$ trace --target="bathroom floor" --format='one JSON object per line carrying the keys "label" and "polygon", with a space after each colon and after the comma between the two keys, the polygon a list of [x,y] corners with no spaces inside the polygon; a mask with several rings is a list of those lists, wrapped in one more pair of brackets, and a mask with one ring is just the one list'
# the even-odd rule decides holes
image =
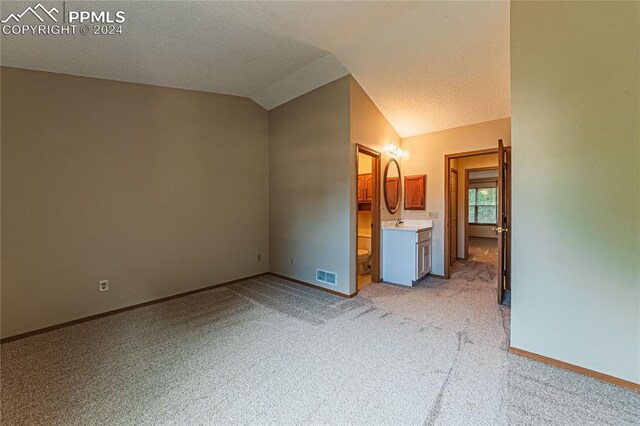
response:
{"label": "bathroom floor", "polygon": [[371,275],[372,274],[368,273],[366,274],[357,276],[357,289],[358,291],[367,285],[371,283]]}

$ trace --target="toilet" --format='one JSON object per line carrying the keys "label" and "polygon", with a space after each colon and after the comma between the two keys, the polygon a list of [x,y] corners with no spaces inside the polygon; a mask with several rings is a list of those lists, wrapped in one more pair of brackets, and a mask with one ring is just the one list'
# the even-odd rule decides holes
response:
{"label": "toilet", "polygon": [[372,254],[368,250],[359,248],[357,252],[357,274],[362,275],[369,273],[369,262]]}

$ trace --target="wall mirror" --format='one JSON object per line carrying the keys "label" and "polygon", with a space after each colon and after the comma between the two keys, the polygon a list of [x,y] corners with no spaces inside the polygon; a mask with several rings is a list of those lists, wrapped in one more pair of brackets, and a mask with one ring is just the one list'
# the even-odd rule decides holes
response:
{"label": "wall mirror", "polygon": [[394,159],[390,159],[385,168],[384,177],[384,197],[386,206],[389,213],[393,214],[397,212],[400,204],[401,188],[401,181],[400,168],[398,162]]}

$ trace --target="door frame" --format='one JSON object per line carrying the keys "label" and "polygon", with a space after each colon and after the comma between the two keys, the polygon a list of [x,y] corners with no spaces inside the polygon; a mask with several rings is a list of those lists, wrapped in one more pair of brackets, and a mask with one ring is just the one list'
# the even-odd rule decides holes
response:
{"label": "door frame", "polygon": [[450,160],[460,158],[488,154],[498,154],[498,147],[488,149],[448,154],[445,155],[444,160],[445,165],[444,170],[444,189],[445,201],[444,224],[444,272],[443,276],[446,280],[450,278],[450,254],[449,250],[450,240],[450,220],[449,218],[450,202],[451,204],[449,187],[450,183],[450,173],[451,167]]}
{"label": "door frame", "polygon": [[[457,223],[457,219],[459,210],[459,206],[456,202],[456,208],[454,214],[455,219],[456,217],[456,234],[455,238],[456,244],[456,248],[455,259],[451,259],[451,253],[449,260],[450,264],[454,263],[458,259],[457,234],[459,228],[459,224]],[[455,198],[459,198],[459,193],[460,177],[457,169],[453,168],[450,168],[450,172],[449,177],[450,178],[452,173],[456,174],[457,178],[457,182],[455,194]],[[451,241],[452,239],[450,234],[448,242],[451,247]],[[450,197],[450,187],[449,190],[449,202],[451,202]],[[447,218],[450,221],[450,217],[448,215]],[[449,234],[451,231],[449,228]],[[452,182],[450,180],[449,184]],[[450,227],[450,222],[448,226]]]}
{"label": "door frame", "polygon": [[499,161],[498,196],[500,201],[498,207],[498,221],[496,231],[498,234],[498,264],[499,270],[498,274],[497,303],[502,304],[507,291],[511,290],[510,286],[511,266],[511,235],[512,231],[511,204],[511,152],[510,147],[505,147],[501,138],[498,142]]}
{"label": "door frame", "polygon": [[[464,226],[465,232],[464,245],[463,249],[464,255],[463,260],[468,260],[468,249],[469,235],[468,231],[469,227],[468,220],[468,212],[469,202],[468,196],[464,196]],[[469,182],[469,176],[470,172],[483,171],[489,171],[494,170],[498,172],[499,166],[490,166],[488,167],[471,168],[465,170],[465,175],[464,188],[465,194],[468,194]],[[496,177],[496,185],[497,183],[498,177]]]}
{"label": "door frame", "polygon": [[[371,282],[376,283],[381,282],[381,275],[380,271],[381,259],[381,246],[380,242],[381,236],[381,227],[380,214],[381,196],[380,192],[381,184],[381,153],[360,144],[356,144],[356,164],[355,171],[356,189],[357,183],[359,167],[359,154],[361,153],[372,157],[372,170],[373,190],[371,207],[372,215],[371,244]],[[357,216],[358,209],[357,206],[357,188],[356,190],[356,199],[352,200],[356,205],[356,225],[355,230],[356,234],[355,255],[356,262],[357,262],[357,235],[358,231]],[[357,294],[357,265],[356,263],[355,273],[356,292]]]}

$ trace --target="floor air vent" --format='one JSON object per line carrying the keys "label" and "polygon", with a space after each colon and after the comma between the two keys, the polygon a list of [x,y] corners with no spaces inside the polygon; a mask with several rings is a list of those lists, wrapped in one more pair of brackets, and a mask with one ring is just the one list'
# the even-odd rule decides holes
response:
{"label": "floor air vent", "polygon": [[328,271],[317,269],[316,272],[316,281],[334,286],[338,285],[337,284],[337,277],[336,273]]}

